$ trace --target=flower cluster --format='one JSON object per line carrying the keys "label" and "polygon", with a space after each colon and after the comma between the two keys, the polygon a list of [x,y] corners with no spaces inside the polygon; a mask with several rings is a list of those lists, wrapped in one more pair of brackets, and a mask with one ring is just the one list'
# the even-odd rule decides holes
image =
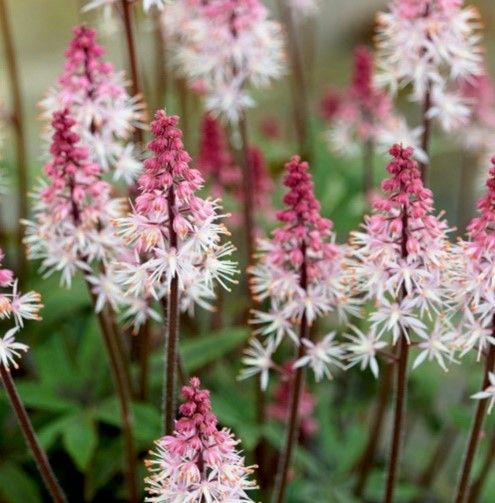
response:
{"label": "flower cluster", "polygon": [[214,286],[216,281],[227,289],[237,271],[235,262],[227,259],[235,250],[231,243],[221,244],[221,237],[229,233],[219,221],[225,216],[218,213],[221,208],[218,200],[202,199],[195,194],[203,186],[203,179],[199,171],[189,167],[190,156],[184,149],[181,130],[176,127],[178,120],[177,116],[169,116],[162,110],[157,112],[151,126],[154,138],[147,146],[154,155],[145,160],[143,173],[138,180],[139,190],[132,213],[116,220],[119,233],[135,252],[133,259],[119,264],[118,280],[128,295],[138,298],[144,295],[160,299],[167,295],[173,278],[177,276],[182,310],[192,310],[195,303],[207,308],[211,307],[209,301],[214,298]]}
{"label": "flower cluster", "polygon": [[4,337],[0,337],[0,365],[7,369],[11,366],[18,369],[17,359],[20,358],[22,352],[29,350],[27,345],[16,341],[16,335],[20,329],[24,327],[24,320],[41,320],[39,313],[42,307],[40,294],[32,291],[22,295],[18,290],[18,281],[14,276],[13,271],[2,267],[2,263],[4,259],[4,253],[0,248],[0,287],[2,290],[0,293],[0,320],[8,319],[13,321],[14,326],[5,332]]}
{"label": "flower cluster", "polygon": [[151,453],[154,458],[145,462],[151,474],[146,480],[147,501],[155,503],[173,501],[193,502],[208,501],[246,503],[252,501],[246,492],[256,488],[256,482],[249,479],[254,471],[254,467],[246,467],[243,458],[237,449],[238,441],[226,427],[220,431],[217,427],[217,419],[211,408],[209,392],[200,388],[199,378],[191,378],[189,386],[183,386],[182,393],[185,401],[179,408],[180,418],[176,421],[174,434],[162,438],[156,442],[156,450]]}
{"label": "flower cluster", "polygon": [[92,161],[98,163],[104,171],[112,171],[115,180],[123,179],[127,184],[132,184],[141,170],[140,154],[130,140],[136,127],[143,127],[144,107],[140,96],[130,96],[125,88],[126,83],[122,72],[115,72],[111,64],[103,60],[104,50],[96,41],[96,31],[84,26],[79,26],[74,29],[74,35],[65,54],[66,59],[63,73],[58,80],[58,84],[49,91],[48,95],[40,104],[45,118],[51,120],[54,111],[67,107],[76,122],[75,131],[80,135],[83,144],[87,146],[89,155]]}
{"label": "flower cluster", "polygon": [[226,192],[238,191],[242,181],[242,173],[239,166],[236,163],[234,157],[229,148],[226,136],[222,127],[219,121],[209,113],[204,114],[201,124],[201,132],[198,159],[198,168],[210,184],[214,195],[218,197]]}
{"label": "flower cluster", "polygon": [[268,85],[271,80],[279,77],[284,72],[284,59],[281,29],[279,24],[268,19],[268,12],[259,0],[215,0],[208,2],[197,0],[184,0],[165,7],[162,16],[167,46],[171,50],[172,62],[179,74],[188,80],[193,88],[202,91],[205,95],[206,108],[216,115],[222,115],[232,122],[236,122],[243,109],[254,106],[254,101],[247,88],[250,84],[256,87]]}
{"label": "flower cluster", "polygon": [[480,200],[478,204],[479,215],[473,219],[468,228],[469,240],[460,240],[453,249],[456,267],[456,275],[454,285],[454,290],[457,294],[458,306],[460,306],[463,314],[459,329],[460,337],[459,345],[463,355],[472,350],[476,350],[478,358],[486,351],[490,344],[495,344],[495,339],[493,335],[495,310],[494,280],[495,276],[495,159],[494,157],[487,184],[487,192]]}
{"label": "flower cluster", "polygon": [[[344,318],[348,312],[357,314],[356,306],[350,297],[348,284],[345,271],[346,249],[336,244],[331,222],[320,215],[320,206],[314,195],[314,188],[307,164],[294,156],[286,166],[287,174],[283,184],[289,189],[283,200],[287,207],[276,216],[283,226],[275,230],[271,240],[260,240],[258,250],[258,262],[250,269],[252,294],[259,303],[267,299],[271,305],[268,312],[256,310],[251,323],[262,326],[254,332],[265,337],[265,344],[254,338],[246,352],[244,377],[260,373],[262,387],[266,389],[269,369],[277,368],[271,357],[282,341],[288,339],[298,346],[297,328],[303,316],[310,325],[319,317],[335,310]],[[342,351],[335,342],[333,333],[316,342],[305,338],[302,342],[306,348],[305,354],[294,366],[309,365],[314,371],[317,380],[324,376],[331,377],[329,366],[333,364],[338,364]]]}
{"label": "flower cluster", "polygon": [[419,169],[412,157],[412,149],[394,145],[389,152],[393,158],[387,167],[390,177],[382,183],[382,188],[388,195],[375,201],[373,214],[365,218],[362,231],[351,233],[351,243],[355,260],[350,267],[356,279],[357,291],[365,301],[373,301],[376,307],[368,316],[369,329],[366,334],[355,328],[346,347],[350,365],[360,364],[362,368],[370,367],[374,375],[378,374],[376,355],[388,345],[384,338],[385,334],[390,335],[391,343],[395,345],[403,337],[409,343],[414,342],[421,350],[414,363],[416,367],[426,359],[435,360],[446,370],[446,362],[452,361],[456,342],[449,318],[451,301],[450,278],[451,272],[448,266],[451,260],[450,249],[447,237],[448,227],[445,221],[433,215],[433,203],[431,191],[423,186]]}
{"label": "flower cluster", "polygon": [[468,122],[470,113],[469,103],[458,90],[458,81],[478,75],[482,72],[482,57],[479,45],[479,18],[476,9],[462,6],[463,0],[392,0],[388,12],[379,13],[377,39],[379,73],[376,81],[387,87],[394,93],[399,89],[412,84],[411,100],[423,103],[426,95],[430,93],[431,105],[427,113],[428,118],[437,119],[442,128],[448,132]]}
{"label": "flower cluster", "polygon": [[[224,131],[220,122],[210,114],[206,113],[203,118],[201,126],[201,133],[198,160],[198,168],[210,183],[214,195],[219,197],[228,194],[232,195],[239,203],[243,202],[244,194],[242,188],[242,171],[235,161],[234,157],[230,151]],[[259,148],[252,146],[249,149],[249,166],[252,172],[254,200],[257,210],[263,211],[264,215],[270,214],[272,209],[271,198],[273,191],[273,183],[268,171],[263,153]],[[232,215],[233,224],[239,220],[238,215]]]}
{"label": "flower cluster", "polygon": [[419,147],[422,128],[409,129],[405,120],[394,111],[392,101],[389,95],[375,86],[373,81],[374,73],[372,52],[365,46],[358,46],[354,53],[354,66],[351,85],[344,92],[327,94],[322,102],[322,114],[324,118],[331,121],[331,127],[326,134],[328,143],[331,150],[338,154],[351,155],[359,155],[364,144],[370,142],[384,151],[393,143],[398,141],[404,145],[414,147],[416,157],[420,160],[426,160],[426,155]]}

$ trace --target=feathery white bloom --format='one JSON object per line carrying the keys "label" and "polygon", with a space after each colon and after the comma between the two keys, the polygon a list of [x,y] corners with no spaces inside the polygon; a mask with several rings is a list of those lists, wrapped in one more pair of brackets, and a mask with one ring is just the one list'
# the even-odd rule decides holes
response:
{"label": "feathery white bloom", "polygon": [[346,334],[345,337],[351,342],[344,344],[344,349],[347,353],[346,357],[349,361],[348,368],[353,366],[359,364],[362,371],[369,367],[374,376],[378,378],[379,369],[376,356],[379,351],[385,348],[388,344],[384,341],[381,341],[379,336],[372,330],[368,331],[366,335],[354,325],[349,325],[355,334]]}
{"label": "feathery white bloom", "polygon": [[489,398],[490,402],[488,410],[488,414],[490,414],[495,404],[495,373],[489,371],[489,381],[490,385],[486,389],[471,396],[471,398],[481,400]]}

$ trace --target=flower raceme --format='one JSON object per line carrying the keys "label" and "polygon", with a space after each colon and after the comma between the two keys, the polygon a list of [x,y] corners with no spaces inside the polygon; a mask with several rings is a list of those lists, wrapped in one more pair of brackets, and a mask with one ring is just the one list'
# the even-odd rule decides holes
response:
{"label": "flower raceme", "polygon": [[[118,0],[90,0],[83,6],[83,11],[88,11],[99,8],[103,8],[107,9],[113,7],[117,4]],[[162,9],[165,3],[172,0],[143,0],[142,4],[145,12],[147,12],[154,7]]]}
{"label": "flower raceme", "polygon": [[115,278],[115,264],[130,254],[123,240],[117,235],[111,221],[124,214],[124,200],[110,198],[111,185],[102,179],[100,166],[89,159],[88,151],[80,142],[80,137],[74,130],[76,123],[67,108],[54,113],[52,122],[53,138],[50,150],[52,158],[43,168],[49,182],[43,182],[34,196],[34,221],[23,222],[27,225],[25,241],[30,259],[41,259],[41,270],[48,276],[55,272],[61,272],[61,283],[70,288],[75,273],[83,272],[97,299],[95,311],[100,312],[107,303],[114,309],[126,306],[124,317],[137,320],[146,315],[152,315],[147,307],[133,298],[124,296]]}
{"label": "flower raceme", "polygon": [[[247,366],[242,373],[242,378],[260,373],[262,387],[267,388],[269,369],[276,369],[277,365],[272,360],[272,355],[283,341],[287,339],[298,345],[297,328],[304,314],[309,326],[318,318],[335,310],[343,318],[348,313],[357,314],[357,309],[351,298],[345,272],[346,248],[336,244],[331,221],[320,216],[320,206],[313,193],[313,185],[307,164],[295,156],[286,166],[287,174],[283,184],[289,189],[284,198],[286,209],[278,213],[277,217],[282,226],[274,231],[271,240],[263,239],[259,241],[257,263],[250,269],[252,294],[258,302],[269,301],[270,308],[268,312],[253,310],[252,324],[261,326],[254,333],[265,338],[264,344],[255,338],[247,350],[244,362]],[[340,364],[342,349],[334,342],[334,333],[316,342],[305,338],[302,342],[307,349],[304,355],[294,366],[309,365],[314,371],[317,379],[331,376],[329,366]],[[304,266],[307,276],[305,285],[301,285],[301,271]]]}
{"label": "flower raceme", "polygon": [[217,419],[212,410],[208,391],[200,388],[199,378],[192,378],[189,385],[182,388],[184,402],[179,409],[179,418],[176,422],[174,434],[166,436],[157,441],[155,451],[151,453],[153,458],[145,462],[151,474],[146,480],[147,502],[157,502],[179,501],[183,502],[216,501],[238,503],[246,503],[252,501],[246,492],[256,488],[256,482],[249,479],[256,467],[245,467],[244,459],[236,448],[239,442],[227,428],[221,430],[217,429]]}
{"label": "flower raceme", "polygon": [[17,360],[23,352],[28,351],[28,345],[16,341],[16,334],[23,328],[25,320],[41,320],[39,313],[42,307],[40,294],[32,291],[22,295],[18,290],[18,282],[14,275],[13,271],[2,267],[1,263],[4,259],[4,253],[0,248],[0,287],[2,290],[0,293],[0,319],[7,319],[12,321],[13,325],[0,339],[0,365],[7,369],[11,367],[18,368]]}
{"label": "flower raceme", "polygon": [[422,128],[409,129],[405,120],[394,111],[392,101],[389,95],[375,85],[374,80],[374,65],[372,52],[365,46],[358,46],[354,53],[354,67],[351,86],[342,93],[328,95],[323,103],[325,116],[331,121],[331,127],[326,134],[329,147],[338,154],[353,155],[359,155],[364,143],[369,142],[383,150],[387,149],[393,141],[399,141],[406,146],[411,146],[415,148],[415,154],[418,159],[425,160],[426,156],[419,146]]}
{"label": "flower raceme", "polygon": [[250,84],[255,87],[265,87],[272,80],[281,76],[284,70],[284,60],[282,34],[280,25],[268,19],[268,11],[259,0],[214,0],[207,2],[199,0],[186,0],[166,6],[163,11],[164,34],[167,38],[173,63],[178,72],[189,81],[192,87],[204,94],[206,109],[235,123],[243,110],[254,105],[254,101],[247,88]]}
{"label": "flower raceme", "polygon": [[494,276],[495,266],[495,158],[493,158],[487,184],[487,191],[478,203],[478,209],[479,215],[473,219],[468,227],[469,240],[461,240],[453,248],[456,267],[456,275],[454,283],[454,292],[457,292],[457,305],[463,314],[459,328],[460,339],[459,346],[462,355],[475,350],[478,360],[490,346],[495,344],[495,339],[493,335],[493,322],[495,314]]}
{"label": "flower raceme", "polygon": [[411,100],[423,103],[426,95],[430,92],[431,104],[426,117],[437,119],[443,130],[449,132],[468,122],[470,115],[470,104],[458,90],[458,81],[467,80],[482,73],[482,51],[479,45],[479,15],[474,7],[463,7],[463,0],[392,0],[388,11],[378,14],[377,51],[379,71],[377,77],[378,83],[389,88],[393,93],[411,83],[412,87]]}
{"label": "flower raceme", "polygon": [[140,96],[131,96],[127,93],[123,72],[115,72],[111,64],[103,60],[104,50],[96,41],[96,30],[83,26],[78,26],[73,30],[74,35],[65,54],[66,59],[63,74],[59,77],[57,85],[50,90],[47,97],[40,103],[45,118],[51,120],[54,111],[67,107],[75,121],[75,130],[81,138],[83,144],[87,146],[90,159],[101,167],[103,171],[111,171],[115,180],[121,180],[130,185],[135,181],[141,169],[140,154],[130,140],[136,127],[143,128],[144,106]]}
{"label": "flower raceme", "polygon": [[[448,363],[452,361],[455,348],[454,330],[449,322],[451,304],[451,254],[447,236],[449,230],[446,222],[433,214],[432,192],[424,187],[417,164],[412,158],[413,150],[395,144],[390,151],[392,160],[387,167],[390,177],[381,184],[387,196],[374,201],[373,214],[365,218],[362,231],[351,233],[351,242],[354,260],[349,267],[355,278],[357,291],[365,301],[373,301],[376,307],[368,316],[369,329],[366,334],[355,328],[346,347],[350,365],[360,364],[362,368],[370,367],[375,377],[378,373],[376,355],[390,344],[394,345],[404,336],[408,343],[415,343],[421,351],[414,361],[415,367],[427,359],[434,360],[446,371]],[[385,341],[385,334],[391,338]]]}
{"label": "flower raceme", "polygon": [[133,260],[119,264],[119,282],[128,295],[138,297],[148,294],[160,300],[168,294],[172,279],[177,275],[182,310],[192,310],[195,303],[207,308],[211,307],[209,301],[214,298],[214,286],[217,281],[227,289],[237,271],[235,262],[227,259],[235,250],[231,243],[221,244],[222,236],[230,234],[220,221],[227,215],[218,213],[221,208],[218,200],[202,199],[195,194],[203,185],[203,179],[199,171],[189,167],[190,157],[183,147],[181,130],[176,127],[178,120],[177,116],[169,116],[162,110],[156,113],[150,129],[155,138],[147,145],[153,156],[145,159],[143,172],[138,181],[138,193],[132,213],[116,220],[118,232],[135,252]]}

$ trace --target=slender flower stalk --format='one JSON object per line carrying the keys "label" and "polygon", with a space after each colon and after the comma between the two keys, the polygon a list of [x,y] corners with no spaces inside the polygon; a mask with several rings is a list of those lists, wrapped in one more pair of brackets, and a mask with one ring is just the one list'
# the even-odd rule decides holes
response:
{"label": "slender flower stalk", "polygon": [[[16,340],[17,333],[23,328],[25,320],[40,320],[39,312],[42,307],[40,294],[32,291],[23,295],[17,290],[18,281],[11,270],[0,268],[0,286],[2,290],[0,294],[0,318],[11,320],[14,325],[0,339],[0,377],[26,442],[33,456],[40,474],[53,501],[57,503],[66,503],[67,499],[53,471],[46,453],[41,446],[20,396],[17,391],[11,371],[18,368],[18,361],[22,353],[28,352],[28,346]],[[4,254],[0,249],[0,262],[3,262]]]}
{"label": "slender flower stalk", "polygon": [[293,107],[294,121],[298,143],[298,149],[304,159],[310,160],[308,156],[311,150],[309,131],[310,124],[309,121],[308,86],[307,77],[303,64],[302,57],[302,49],[297,28],[294,17],[300,15],[299,6],[292,2],[287,3],[287,0],[278,0],[280,16],[285,26],[291,71],[292,81]]}
{"label": "slender flower stalk", "polygon": [[354,495],[358,498],[362,498],[371,472],[376,455],[376,453],[384,428],[388,402],[391,394],[393,381],[393,365],[387,365],[384,370],[380,379],[377,403],[370,422],[370,426],[368,438],[362,454],[357,464],[357,481],[354,490]]}
{"label": "slender flower stalk", "polygon": [[291,341],[296,350],[296,360],[293,365],[294,371],[291,381],[290,403],[285,441],[278,465],[275,497],[276,501],[282,501],[286,490],[288,473],[298,429],[298,414],[300,398],[304,377],[304,366],[311,366],[317,379],[331,377],[330,366],[339,366],[342,351],[334,340],[334,332],[314,343],[310,336],[310,327],[317,318],[334,310],[344,316],[347,311],[354,312],[355,308],[349,298],[344,272],[345,250],[336,244],[331,221],[320,217],[320,206],[314,195],[313,183],[308,171],[308,165],[295,155],[286,166],[287,175],[283,183],[289,190],[284,199],[287,208],[276,215],[283,226],[274,231],[272,241],[260,240],[258,247],[258,262],[250,268],[252,293],[256,301],[261,302],[266,299],[270,301],[270,312],[254,310],[251,323],[261,326],[253,334],[265,337],[264,344],[254,337],[245,352],[244,362],[246,367],[241,374],[241,378],[259,375],[262,390],[267,388],[270,370],[281,369],[271,358],[283,341]]}
{"label": "slender flower stalk", "polygon": [[[458,81],[468,80],[482,73],[482,51],[479,45],[479,31],[480,25],[478,12],[472,7],[463,7],[463,0],[446,1],[438,0],[391,0],[388,12],[379,13],[377,19],[377,59],[379,71],[377,77],[377,83],[389,88],[393,95],[400,89],[410,84],[412,88],[411,100],[418,103],[421,108],[422,138],[421,147],[428,156],[432,124],[433,119],[438,122],[443,131],[449,133],[460,128],[469,122],[471,111],[471,105],[458,90]],[[422,178],[425,182],[429,162],[422,160],[421,165]]]}
{"label": "slender flower stalk", "polygon": [[[26,219],[28,215],[28,204],[27,199],[28,189],[27,152],[22,93],[13,35],[8,15],[7,0],[0,0],[0,31],[4,48],[7,74],[10,87],[12,106],[12,110],[10,116],[15,135],[16,161],[16,168],[18,187],[18,219]],[[20,280],[23,280],[26,266],[26,257],[23,245],[22,246],[23,232],[22,225],[19,225],[17,231],[17,238]]]}
{"label": "slender flower stalk", "polygon": [[[130,502],[137,502],[138,498],[136,461],[132,427],[133,421],[130,400],[130,386],[123,354],[117,341],[118,334],[109,311],[122,296],[115,283],[110,265],[120,254],[126,254],[124,244],[115,234],[109,220],[115,217],[122,211],[122,202],[110,200],[110,185],[102,180],[100,167],[89,160],[89,151],[80,145],[80,136],[73,131],[76,124],[67,108],[54,114],[52,122],[53,138],[50,150],[52,160],[45,165],[45,173],[49,180],[49,184],[42,186],[37,196],[35,222],[25,222],[27,226],[26,242],[30,258],[42,258],[42,268],[49,274],[55,271],[62,271],[62,282],[70,286],[73,275],[79,271],[84,275],[95,311],[99,321],[102,335],[107,351],[113,379],[120,407],[125,448],[125,470]],[[98,272],[93,269],[97,265]]]}
{"label": "slender flower stalk", "polygon": [[[446,310],[454,301],[450,297],[449,281],[451,273],[448,268],[450,253],[447,235],[447,223],[432,215],[433,205],[431,192],[423,186],[417,163],[412,159],[413,149],[395,145],[389,150],[393,158],[387,167],[390,177],[382,183],[383,190],[388,193],[387,197],[374,201],[374,215],[365,218],[364,232],[354,232],[351,236],[355,259],[350,268],[357,281],[356,287],[364,301],[373,300],[377,309],[369,314],[369,328],[366,334],[355,328],[346,347],[349,366],[360,364],[362,369],[369,367],[374,375],[378,376],[377,354],[384,351],[388,345],[383,339],[384,334],[390,333],[393,346],[398,345],[396,368],[396,398],[389,468],[385,499],[387,503],[393,501],[400,460],[400,446],[403,427],[407,385],[407,370],[410,344],[415,343],[420,350],[413,363],[413,369],[427,360],[436,361],[445,371],[456,349],[450,315]],[[427,324],[434,324],[429,334]]]}
{"label": "slender flower stalk", "polygon": [[488,449],[485,454],[485,457],[478,475],[474,482],[471,484],[467,500],[468,503],[477,503],[480,499],[484,486],[489,475],[495,459],[495,433],[492,433]]}
{"label": "slender flower stalk", "polygon": [[195,304],[212,310],[211,302],[215,297],[215,286],[217,282],[227,289],[237,271],[235,263],[228,259],[235,249],[230,243],[221,244],[222,236],[228,235],[227,229],[219,222],[225,215],[219,214],[220,207],[219,200],[202,199],[195,194],[203,185],[203,179],[198,170],[189,167],[190,157],[183,147],[181,130],[177,128],[178,116],[169,116],[162,110],[156,113],[150,129],[155,138],[147,145],[153,155],[144,162],[144,171],[138,182],[139,195],[136,199],[132,213],[116,220],[118,231],[134,251],[133,260],[123,261],[116,266],[119,271],[118,280],[129,298],[139,299],[143,297],[159,300],[167,314],[167,325],[165,335],[165,369],[163,393],[164,428],[167,435],[172,433],[175,414],[175,400],[177,377],[179,310],[193,313]]}
{"label": "slender flower stalk", "polygon": [[[129,70],[131,81],[132,96],[142,96],[139,75],[139,70],[137,53],[133,23],[133,6],[136,0],[121,0],[121,9],[125,35],[127,51]],[[143,130],[140,128],[135,128],[134,133],[135,139],[139,144],[143,144]]]}
{"label": "slender flower stalk", "polygon": [[471,473],[487,408],[486,398],[491,398],[492,378],[495,362],[495,303],[493,297],[493,278],[492,274],[495,237],[494,231],[495,213],[495,158],[493,158],[487,184],[487,191],[478,203],[478,216],[474,218],[468,227],[469,241],[460,241],[454,249],[457,260],[457,275],[454,287],[457,292],[459,287],[463,289],[463,295],[458,297],[458,304],[463,316],[458,330],[462,335],[458,345],[462,355],[472,352],[477,353],[477,360],[484,359],[484,372],[481,390],[472,397],[479,400],[476,410],[461,470],[456,496],[456,503],[465,503],[467,498]]}
{"label": "slender flower stalk", "polygon": [[153,457],[145,462],[150,474],[145,480],[148,496],[145,501],[155,503],[174,501],[194,502],[209,501],[244,503],[253,502],[246,492],[256,488],[256,482],[249,479],[256,467],[244,465],[244,459],[235,448],[239,442],[228,429],[217,430],[218,421],[212,410],[209,392],[200,388],[200,380],[194,376],[188,385],[181,388],[184,402],[179,409],[179,419],[175,421],[174,434],[167,435],[155,442],[156,449],[149,454]]}

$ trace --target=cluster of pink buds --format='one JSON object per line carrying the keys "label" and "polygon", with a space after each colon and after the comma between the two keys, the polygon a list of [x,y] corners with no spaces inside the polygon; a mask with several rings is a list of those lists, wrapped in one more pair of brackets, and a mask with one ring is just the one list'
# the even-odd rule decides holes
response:
{"label": "cluster of pink buds", "polygon": [[75,130],[81,138],[83,144],[87,146],[90,159],[101,167],[105,171],[111,171],[115,180],[123,179],[129,185],[134,182],[141,170],[141,155],[130,140],[136,127],[143,128],[144,106],[140,96],[131,96],[127,93],[123,72],[115,72],[111,64],[103,60],[104,50],[96,41],[96,31],[84,26],[79,26],[74,29],[74,35],[65,54],[66,59],[63,73],[58,80],[58,84],[49,91],[48,95],[40,104],[43,110],[43,116],[50,121],[54,111],[67,107],[75,121]]}
{"label": "cluster of pink buds", "polygon": [[384,151],[394,142],[399,142],[406,146],[414,147],[416,157],[420,160],[426,160],[426,155],[419,147],[422,128],[409,129],[406,120],[394,111],[392,101],[389,95],[374,84],[374,65],[372,52],[365,46],[358,46],[354,53],[354,66],[351,85],[342,93],[328,95],[322,104],[324,108],[323,113],[331,122],[331,127],[327,133],[327,138],[331,150],[338,154],[351,155],[360,155],[363,145],[368,142]]}
{"label": "cluster of pink buds", "polygon": [[[272,355],[284,340],[289,340],[297,346],[299,342],[297,332],[303,316],[308,324],[312,325],[316,319],[333,311],[337,311],[341,318],[345,318],[347,313],[358,314],[357,306],[350,296],[350,289],[345,270],[346,248],[336,244],[331,222],[320,215],[320,206],[314,195],[314,188],[307,164],[294,156],[286,166],[287,174],[283,184],[289,189],[283,200],[287,208],[276,215],[283,225],[274,231],[271,240],[265,239],[259,241],[257,263],[250,269],[252,294],[259,303],[268,300],[270,304],[269,312],[255,310],[251,323],[262,326],[254,332],[264,338],[263,344],[257,339],[253,339],[244,359],[247,366],[242,372],[243,377],[260,374],[262,387],[267,388],[269,370],[279,368],[272,360]],[[317,381],[324,376],[331,377],[330,366],[340,364],[342,350],[334,340],[335,332],[316,342],[306,338],[301,341],[306,348],[305,354],[295,363],[295,367],[307,365],[313,369]]]}
{"label": "cluster of pink buds", "polygon": [[[372,215],[365,218],[362,231],[351,233],[351,243],[355,260],[351,264],[358,291],[364,300],[373,301],[375,308],[368,316],[369,327],[365,334],[355,327],[346,348],[350,365],[360,364],[362,368],[370,367],[374,375],[378,374],[377,354],[390,344],[394,345],[404,337],[408,344],[414,343],[421,350],[414,362],[415,368],[425,360],[436,360],[441,367],[446,370],[446,363],[451,362],[457,342],[450,322],[448,306],[452,304],[450,285],[452,281],[450,268],[451,256],[447,234],[449,230],[446,222],[433,214],[432,192],[424,187],[417,164],[412,158],[412,149],[396,145],[391,148],[390,153],[393,158],[387,167],[390,177],[382,183],[382,189],[387,193],[386,197],[375,200]],[[384,335],[390,335],[390,340],[386,341]]]}
{"label": "cluster of pink buds", "polygon": [[192,87],[205,95],[206,108],[216,115],[220,115],[235,123],[243,110],[254,105],[254,101],[247,88],[251,85],[255,87],[264,87],[284,73],[283,39],[280,25],[268,19],[268,11],[259,0],[216,0],[205,2],[201,0],[184,0],[165,7],[162,16],[167,45],[171,53],[172,61],[178,73],[189,81]]}
{"label": "cluster of pink buds", "polygon": [[181,130],[176,127],[178,120],[177,116],[168,116],[163,110],[157,112],[151,126],[154,139],[147,145],[153,156],[145,159],[143,172],[138,181],[139,191],[132,213],[116,220],[119,233],[135,252],[133,259],[119,264],[118,280],[128,295],[138,298],[144,295],[160,299],[168,295],[172,279],[177,276],[183,310],[192,310],[195,303],[210,309],[209,301],[215,297],[214,289],[216,281],[228,290],[228,284],[234,282],[233,276],[237,273],[236,263],[227,259],[235,249],[231,243],[221,244],[222,236],[230,234],[219,221],[226,216],[218,213],[221,208],[218,200],[202,199],[195,194],[203,185],[203,179],[199,171],[189,167],[190,157],[183,147]]}
{"label": "cluster of pink buds", "polygon": [[198,168],[211,185],[211,189],[216,197],[220,197],[225,193],[233,192],[238,190],[242,183],[242,174],[240,168],[236,163],[233,155],[229,148],[226,136],[221,123],[209,113],[205,113],[202,120],[201,127],[201,133],[198,160]]}
{"label": "cluster of pink buds", "polygon": [[438,121],[443,130],[449,132],[468,122],[470,114],[470,104],[458,90],[458,81],[467,80],[482,73],[482,53],[479,43],[480,38],[479,33],[480,23],[477,11],[472,7],[463,7],[463,0],[392,0],[388,11],[379,13],[378,18],[377,46],[378,52],[378,68],[377,83],[387,87],[394,93],[408,85],[412,85],[411,100],[425,104],[425,96],[429,96],[429,108],[426,112],[427,117]]}
{"label": "cluster of pink buds", "polygon": [[41,320],[39,313],[42,307],[40,295],[37,292],[31,291],[26,294],[21,294],[18,290],[18,281],[11,270],[4,268],[1,263],[4,259],[4,253],[0,248],[0,287],[2,290],[0,293],[0,319],[5,319],[12,320],[13,325],[0,339],[0,365],[7,369],[11,366],[18,369],[17,359],[20,358],[22,352],[26,352],[29,347],[25,344],[16,341],[16,335],[24,325],[24,320]]}
{"label": "cluster of pink buds", "polygon": [[156,450],[151,453],[154,458],[145,462],[151,474],[146,480],[147,501],[156,503],[163,502],[215,502],[247,503],[252,501],[246,492],[256,488],[256,482],[249,479],[256,467],[246,467],[243,458],[237,449],[239,442],[227,428],[219,430],[217,426],[218,421],[212,410],[209,392],[200,388],[199,378],[191,378],[189,386],[184,386],[182,390],[184,401],[179,410],[180,418],[176,421],[174,434],[162,438],[156,442]]}
{"label": "cluster of pink buds", "polygon": [[456,259],[456,280],[454,284],[454,291],[457,295],[458,304],[463,315],[460,324],[459,331],[461,356],[473,350],[477,352],[478,359],[491,345],[495,345],[495,338],[493,333],[495,310],[495,159],[494,157],[487,184],[487,192],[480,200],[478,204],[479,215],[473,219],[468,228],[469,240],[460,240],[453,249],[453,253]]}
{"label": "cluster of pink buds", "polygon": [[[228,144],[227,139],[220,121],[207,112],[202,119],[200,143],[198,159],[198,168],[209,183],[214,196],[219,197],[228,194],[232,196],[239,202],[243,202],[242,179],[242,171],[236,162]],[[256,209],[262,211],[264,215],[270,214],[272,209],[271,197],[273,192],[273,183],[268,171],[263,153],[259,148],[252,146],[249,150],[249,167],[252,173],[254,200]],[[233,215],[236,221],[239,215]]]}

